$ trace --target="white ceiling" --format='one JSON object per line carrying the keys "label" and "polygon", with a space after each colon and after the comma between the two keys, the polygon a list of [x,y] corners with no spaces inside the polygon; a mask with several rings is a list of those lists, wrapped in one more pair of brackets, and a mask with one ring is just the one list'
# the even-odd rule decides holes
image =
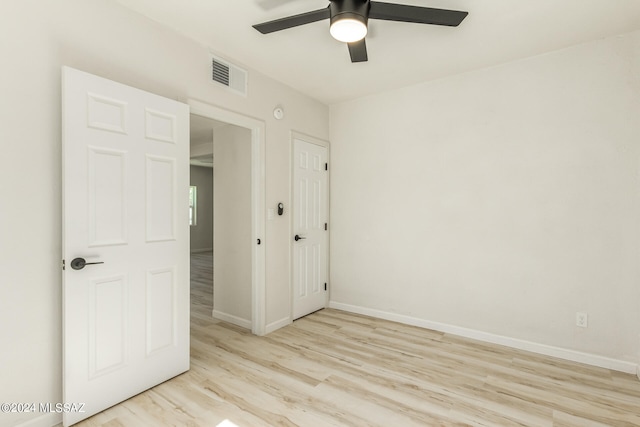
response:
{"label": "white ceiling", "polygon": [[206,150],[197,149],[197,155],[192,155],[190,161],[191,165],[209,167],[213,167],[213,136],[215,131],[225,126],[233,126],[229,124],[193,114],[190,114],[190,146],[193,152],[194,147],[205,145],[210,145]]}
{"label": "white ceiling", "polygon": [[213,144],[213,132],[217,129],[228,125],[229,124],[212,119],[192,114],[190,116],[190,143],[191,147],[203,144]]}
{"label": "white ceiling", "polygon": [[351,64],[346,45],[336,41],[329,34],[327,20],[266,35],[262,35],[252,28],[254,24],[326,7],[329,0],[115,0],[122,4],[195,40],[238,65],[253,68],[326,104],[330,104],[370,94],[494,65],[559,49],[580,43],[640,29],[640,0],[384,0],[404,4],[469,11],[468,17],[456,28],[373,20],[369,22],[367,41],[369,62]]}

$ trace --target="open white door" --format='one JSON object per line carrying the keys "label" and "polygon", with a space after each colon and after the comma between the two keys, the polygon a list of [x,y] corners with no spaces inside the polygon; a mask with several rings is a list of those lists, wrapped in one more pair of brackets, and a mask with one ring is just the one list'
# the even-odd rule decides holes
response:
{"label": "open white door", "polygon": [[84,413],[63,413],[64,426],[73,424],[189,369],[189,227],[188,223],[189,153],[189,107],[184,104],[79,71],[64,66],[62,91],[63,152],[63,398],[65,403],[84,403]]}
{"label": "open white door", "polygon": [[295,138],[293,144],[293,230],[295,235],[293,245],[293,320],[325,307],[327,302],[328,248],[328,189],[327,148]]}

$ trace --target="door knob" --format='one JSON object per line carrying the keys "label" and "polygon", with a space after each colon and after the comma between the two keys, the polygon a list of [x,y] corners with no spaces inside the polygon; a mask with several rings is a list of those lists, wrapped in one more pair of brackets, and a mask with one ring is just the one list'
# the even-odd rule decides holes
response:
{"label": "door knob", "polygon": [[105,262],[95,262],[87,263],[85,259],[80,257],[72,260],[70,264],[71,268],[75,270],[80,270],[84,268],[87,265],[103,264]]}
{"label": "door knob", "polygon": [[305,239],[307,238],[302,236],[296,235],[295,234],[294,240],[297,241],[304,239]]}

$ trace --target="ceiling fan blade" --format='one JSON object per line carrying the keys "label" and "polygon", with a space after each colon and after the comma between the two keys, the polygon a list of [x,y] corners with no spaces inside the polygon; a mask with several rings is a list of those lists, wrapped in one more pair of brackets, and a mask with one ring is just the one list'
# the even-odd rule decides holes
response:
{"label": "ceiling fan blade", "polygon": [[330,18],[330,12],[328,7],[322,9],[304,13],[283,18],[259,24],[253,25],[254,28],[263,34],[266,34],[294,27]]}
{"label": "ceiling fan blade", "polygon": [[375,19],[438,25],[451,26],[458,26],[469,12],[422,7],[372,1],[370,3],[369,19]]}
{"label": "ceiling fan blade", "polygon": [[365,40],[364,37],[362,40],[354,42],[348,44],[349,51],[352,63],[360,62],[364,62],[368,61],[368,58]]}

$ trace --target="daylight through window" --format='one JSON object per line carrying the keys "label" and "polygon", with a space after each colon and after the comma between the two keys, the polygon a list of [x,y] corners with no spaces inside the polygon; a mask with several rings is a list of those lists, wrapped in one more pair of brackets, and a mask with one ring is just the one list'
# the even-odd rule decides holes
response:
{"label": "daylight through window", "polygon": [[197,186],[190,186],[189,195],[189,222],[191,226],[195,226],[197,223]]}

